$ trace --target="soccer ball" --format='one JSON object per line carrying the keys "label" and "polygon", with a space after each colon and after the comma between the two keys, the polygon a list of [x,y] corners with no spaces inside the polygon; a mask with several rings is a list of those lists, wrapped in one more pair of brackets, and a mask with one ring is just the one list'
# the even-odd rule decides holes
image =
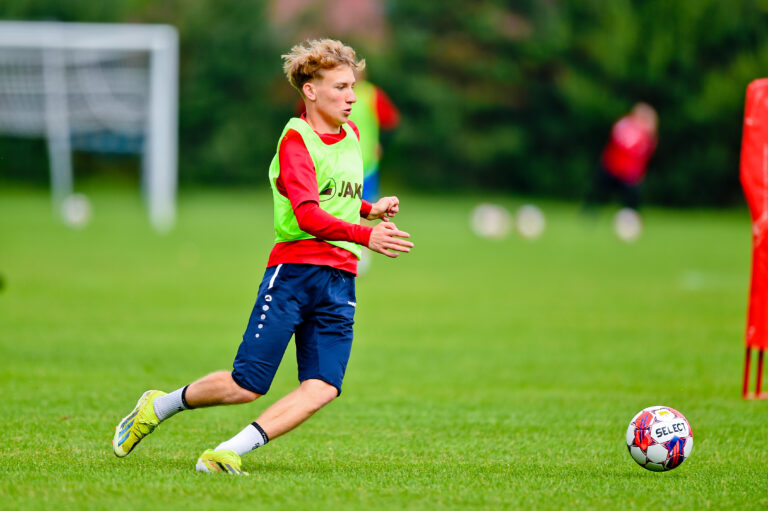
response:
{"label": "soccer ball", "polygon": [[631,456],[640,466],[648,470],[657,472],[671,470],[681,465],[690,455],[693,445],[693,435],[690,425],[685,417],[675,409],[664,406],[652,406],[642,410],[631,419],[626,434],[626,442]]}
{"label": "soccer ball", "polygon": [[639,214],[633,209],[627,208],[623,208],[618,211],[614,218],[614,231],[620,240],[629,243],[638,239],[642,232],[642,220]]}
{"label": "soccer ball", "polygon": [[76,193],[68,196],[62,201],[61,208],[62,218],[66,225],[73,228],[84,228],[89,222],[92,215],[92,210],[90,202],[85,195]]}
{"label": "soccer ball", "polygon": [[538,238],[543,232],[546,225],[546,221],[543,213],[538,207],[528,204],[520,207],[517,212],[515,218],[515,226],[517,231],[523,238],[530,239]]}
{"label": "soccer ball", "polygon": [[488,203],[482,203],[475,207],[472,212],[470,219],[470,226],[473,232],[478,236],[483,238],[498,239],[504,239],[510,231],[512,224],[511,214],[502,206]]}

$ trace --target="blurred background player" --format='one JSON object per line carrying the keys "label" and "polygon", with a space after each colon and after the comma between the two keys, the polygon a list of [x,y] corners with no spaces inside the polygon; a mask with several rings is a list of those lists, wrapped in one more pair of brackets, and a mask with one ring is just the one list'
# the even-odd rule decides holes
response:
{"label": "blurred background player", "polygon": [[657,130],[658,118],[655,109],[646,103],[637,103],[629,113],[622,117],[613,125],[608,143],[602,153],[598,170],[586,199],[585,209],[590,209],[598,203],[605,202],[618,192],[623,207],[637,211],[640,206],[639,187],[645,176],[647,165],[657,146]]}
{"label": "blurred background player", "polygon": [[392,101],[381,88],[366,80],[365,72],[360,72],[358,76],[358,81],[355,87],[357,101],[350,117],[359,129],[364,169],[364,175],[363,198],[371,203],[379,199],[379,165],[387,138],[385,134],[393,131],[400,124],[400,114]]}
{"label": "blurred background player", "polygon": [[[363,199],[372,202],[378,201],[379,195],[379,165],[387,138],[385,134],[390,133],[400,124],[400,114],[394,104],[381,88],[366,80],[366,74],[364,70],[357,74],[358,81],[355,87],[357,102],[349,119],[356,124],[359,130],[363,160],[364,172]],[[358,267],[358,274],[366,273],[371,263],[370,252],[363,250]]]}

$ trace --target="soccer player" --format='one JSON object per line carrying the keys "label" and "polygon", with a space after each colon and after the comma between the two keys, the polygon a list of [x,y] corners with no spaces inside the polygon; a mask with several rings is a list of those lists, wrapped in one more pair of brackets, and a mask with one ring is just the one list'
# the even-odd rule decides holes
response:
{"label": "soccer player", "polygon": [[[252,401],[267,393],[291,336],[295,334],[299,387],[280,399],[232,438],[201,454],[196,465],[197,471],[244,474],[240,456],[292,430],[339,395],[351,348],[353,319],[356,306],[354,279],[362,245],[392,258],[413,248],[408,233],[400,230],[389,219],[399,211],[398,197],[384,197],[373,204],[362,200],[363,166],[357,128],[348,119],[355,101],[355,71],[364,67],[365,60],[358,61],[354,50],[338,41],[326,39],[306,41],[283,56],[285,74],[306,103],[306,115],[288,120],[268,172],[273,194],[276,238],[250,319],[233,364],[234,370],[215,372],[168,394],[157,390],[146,390],[131,413],[119,422],[112,442],[115,455],[124,457],[161,422],[183,410]],[[372,227],[360,225],[360,218],[383,220]]]}
{"label": "soccer player", "polygon": [[[358,102],[350,118],[359,129],[364,171],[363,199],[374,203],[379,197],[379,167],[384,139],[382,134],[393,131],[399,124],[400,120],[399,111],[383,90],[365,79],[365,71],[357,74],[356,94]],[[369,270],[371,263],[371,252],[363,250],[358,266],[358,273],[362,275]]]}
{"label": "soccer player", "polygon": [[656,148],[657,142],[657,112],[647,103],[637,103],[628,114],[622,117],[613,125],[609,140],[601,155],[600,164],[591,189],[587,197],[586,205],[587,209],[596,203],[605,201],[609,194],[619,191],[623,207],[638,210],[640,205],[639,194],[639,186],[644,178],[648,163]]}
{"label": "soccer player", "polygon": [[358,102],[350,118],[359,127],[364,169],[363,199],[373,202],[379,199],[379,167],[382,151],[382,133],[394,131],[400,123],[400,114],[392,101],[383,90],[365,79],[365,73],[359,73],[356,88],[356,94]]}

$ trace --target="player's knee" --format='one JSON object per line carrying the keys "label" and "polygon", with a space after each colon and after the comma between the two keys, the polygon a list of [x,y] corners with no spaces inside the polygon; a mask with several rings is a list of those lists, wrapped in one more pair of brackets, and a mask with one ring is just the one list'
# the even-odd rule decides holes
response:
{"label": "player's knee", "polygon": [[337,397],[338,393],[337,388],[321,380],[312,379],[303,381],[301,384],[302,391],[304,392],[307,403],[312,409],[317,410],[323,407]]}
{"label": "player's knee", "polygon": [[244,388],[239,385],[232,377],[231,372],[222,371],[221,378],[227,382],[230,390],[229,402],[238,404],[251,402],[261,396],[259,394]]}
{"label": "player's knee", "polygon": [[252,402],[260,396],[260,394],[254,392],[243,388],[235,384],[237,388],[236,391],[235,402],[239,403],[239,404]]}

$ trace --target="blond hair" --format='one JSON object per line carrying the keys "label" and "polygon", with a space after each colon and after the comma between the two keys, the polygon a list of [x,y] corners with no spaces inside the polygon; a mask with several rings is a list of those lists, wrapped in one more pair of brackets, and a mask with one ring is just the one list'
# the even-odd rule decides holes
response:
{"label": "blond hair", "polygon": [[319,71],[326,69],[332,69],[338,66],[347,65],[355,71],[362,71],[365,67],[365,59],[357,60],[355,50],[339,41],[330,39],[323,39],[319,40],[307,40],[291,49],[290,53],[282,55],[284,62],[283,69],[291,85],[301,93],[303,85],[317,76]]}

